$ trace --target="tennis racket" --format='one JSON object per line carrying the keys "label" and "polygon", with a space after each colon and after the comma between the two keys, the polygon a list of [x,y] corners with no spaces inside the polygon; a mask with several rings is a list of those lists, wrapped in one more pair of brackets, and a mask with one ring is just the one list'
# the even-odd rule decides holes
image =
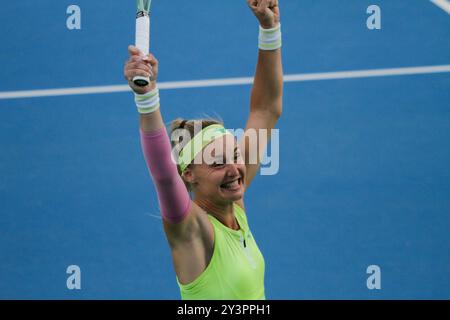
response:
{"label": "tennis racket", "polygon": [[[149,53],[150,37],[150,12],[151,0],[136,0],[137,9],[136,20],[136,26],[135,45],[146,57]],[[145,87],[150,83],[150,78],[143,76],[135,76],[133,79],[134,84],[138,86]]]}

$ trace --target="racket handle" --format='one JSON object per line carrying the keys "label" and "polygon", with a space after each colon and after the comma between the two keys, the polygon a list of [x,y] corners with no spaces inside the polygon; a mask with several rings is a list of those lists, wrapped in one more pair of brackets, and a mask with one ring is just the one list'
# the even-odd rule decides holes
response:
{"label": "racket handle", "polygon": [[147,77],[141,76],[135,76],[133,79],[133,83],[137,86],[141,87],[145,87],[145,86],[149,85],[150,81],[151,80]]}
{"label": "racket handle", "polygon": [[[148,14],[142,12],[137,15],[136,21],[136,35],[135,42],[136,46],[142,53],[145,57],[149,54],[150,32],[150,19]],[[133,78],[133,83],[138,86],[143,87],[147,86],[150,82],[150,78],[143,76],[137,76]]]}

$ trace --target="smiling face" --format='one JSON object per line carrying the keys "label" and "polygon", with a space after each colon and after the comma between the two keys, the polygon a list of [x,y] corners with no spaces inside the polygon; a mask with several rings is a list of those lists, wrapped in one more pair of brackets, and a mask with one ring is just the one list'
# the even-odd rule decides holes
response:
{"label": "smiling face", "polygon": [[190,165],[183,175],[186,181],[190,183],[197,199],[207,199],[215,203],[224,203],[237,201],[243,197],[245,189],[244,181],[246,172],[244,163],[238,146],[235,139],[232,135],[226,135],[215,140],[205,147],[202,152],[198,154],[194,160],[194,164]]}

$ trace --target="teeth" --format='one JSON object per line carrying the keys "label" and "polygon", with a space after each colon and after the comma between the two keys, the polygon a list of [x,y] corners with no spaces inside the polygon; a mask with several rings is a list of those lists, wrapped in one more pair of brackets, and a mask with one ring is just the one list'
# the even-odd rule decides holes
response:
{"label": "teeth", "polygon": [[233,188],[237,186],[238,186],[239,182],[240,181],[236,180],[235,181],[223,185],[224,188]]}

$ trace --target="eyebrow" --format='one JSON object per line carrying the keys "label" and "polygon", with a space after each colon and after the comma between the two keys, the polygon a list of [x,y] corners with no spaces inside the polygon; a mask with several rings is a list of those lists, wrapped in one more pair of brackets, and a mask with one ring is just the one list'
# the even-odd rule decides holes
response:
{"label": "eyebrow", "polygon": [[[219,154],[221,155],[215,155],[214,158],[223,158],[224,154]],[[238,151],[238,147],[236,146],[234,149],[234,153],[236,153]]]}

